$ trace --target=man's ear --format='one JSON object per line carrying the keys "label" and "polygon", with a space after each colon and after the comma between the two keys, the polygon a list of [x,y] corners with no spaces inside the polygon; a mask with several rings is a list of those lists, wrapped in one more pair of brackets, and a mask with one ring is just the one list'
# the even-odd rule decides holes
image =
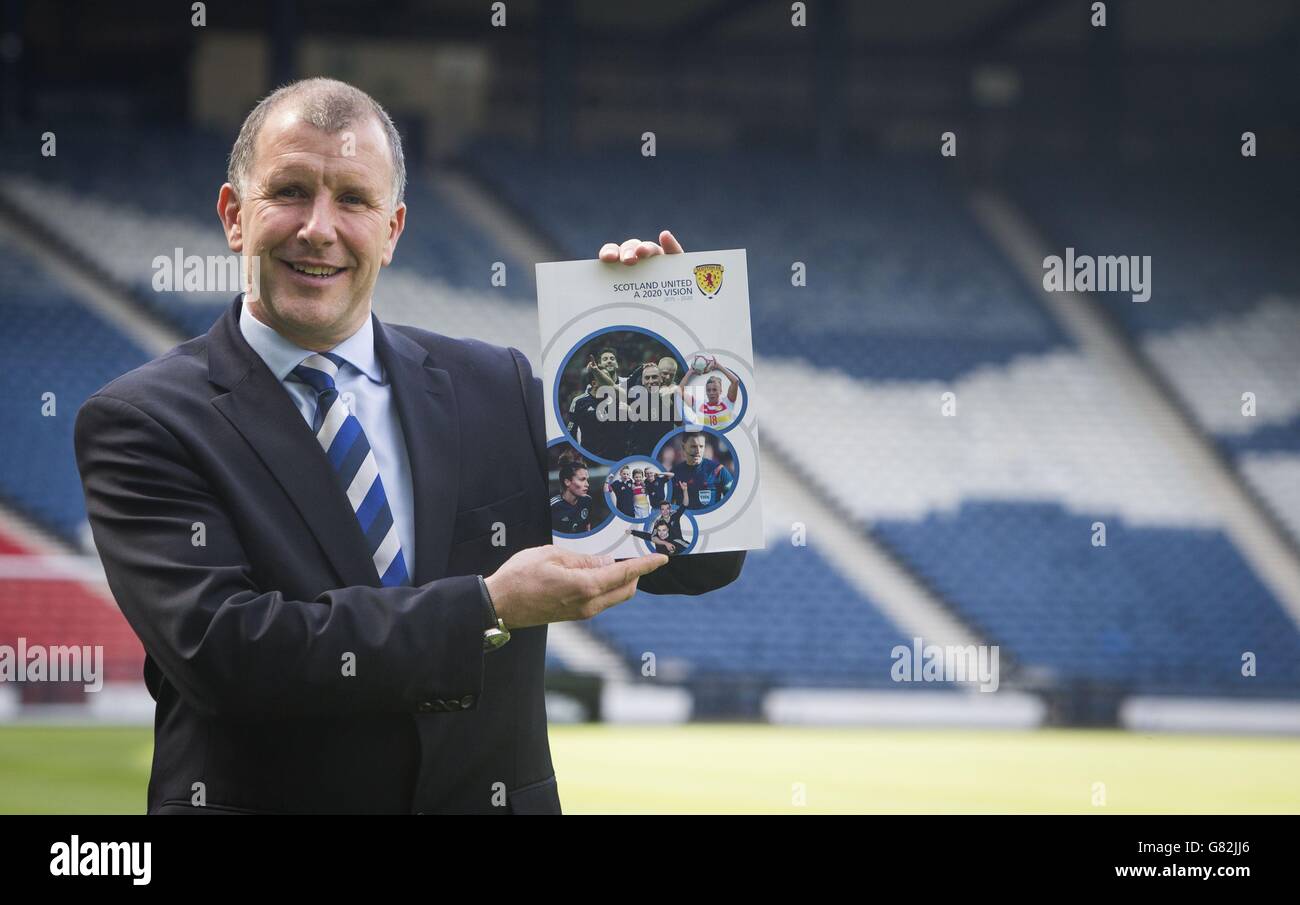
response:
{"label": "man's ear", "polygon": [[243,249],[243,238],[239,215],[241,211],[241,203],[235,188],[230,183],[226,183],[220,188],[217,204],[217,212],[226,235],[229,248],[236,253],[241,253]]}
{"label": "man's ear", "polygon": [[389,234],[383,259],[383,266],[390,265],[398,241],[404,229],[406,205],[403,203],[397,206],[390,217],[389,226]]}

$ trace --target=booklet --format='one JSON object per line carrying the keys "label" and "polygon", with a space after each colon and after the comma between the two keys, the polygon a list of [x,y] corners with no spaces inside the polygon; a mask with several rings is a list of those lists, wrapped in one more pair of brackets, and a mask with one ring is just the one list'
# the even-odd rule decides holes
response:
{"label": "booklet", "polygon": [[629,557],[652,551],[678,555],[762,548],[764,537],[759,491],[760,464],[745,250],[659,255],[630,266],[593,260],[538,264],[536,269],[542,351],[541,374],[545,389],[553,542],[575,551]]}

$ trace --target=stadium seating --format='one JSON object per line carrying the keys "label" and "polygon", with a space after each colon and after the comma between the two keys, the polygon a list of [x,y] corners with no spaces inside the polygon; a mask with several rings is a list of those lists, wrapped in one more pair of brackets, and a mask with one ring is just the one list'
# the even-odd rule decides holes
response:
{"label": "stadium seating", "polygon": [[[873,530],[984,635],[1008,646],[1023,666],[1055,682],[1090,681],[1140,693],[1196,693],[1221,695],[1300,696],[1300,632],[1220,532],[1131,526],[1122,519],[1107,519],[1106,547],[1091,545],[1093,519],[1071,514],[1052,504],[967,503],[955,514],[932,514],[919,521],[879,521]],[[1255,676],[1242,676],[1242,655],[1253,651],[1259,668]]]}
{"label": "stadium seating", "polygon": [[[1296,254],[1300,223],[1292,195],[1278,189],[1290,185],[1294,175],[1263,160],[1240,159],[1223,163],[1098,168],[1080,164],[1053,169],[1027,162],[1017,167],[1012,183],[1020,203],[1031,213],[1055,247],[1074,246],[1080,254],[1151,254],[1153,295],[1149,302],[1135,303],[1124,293],[1102,293],[1097,296],[1158,370],[1201,427],[1215,438],[1260,500],[1300,544],[1300,358],[1295,345],[1300,334],[1300,259]],[[1243,392],[1255,394],[1256,415],[1243,416]]]}
{"label": "stadium seating", "polygon": [[[28,216],[127,289],[139,302],[188,337],[205,332],[237,291],[159,292],[153,286],[155,257],[173,258],[175,249],[203,257],[231,255],[216,218],[217,191],[225,179],[227,143],[209,134],[143,129],[127,143],[116,133],[72,130],[59,133],[58,157],[46,158],[10,143],[0,146],[0,193]],[[493,303],[511,305],[534,294],[531,262],[521,262],[440,198],[427,175],[414,170],[408,174],[406,227],[390,272],[403,272],[426,305],[439,295],[464,290],[491,297]],[[490,282],[494,261],[508,263],[509,289],[493,289]],[[431,321],[428,312],[420,312],[419,324]],[[387,290],[384,279],[376,295]]]}
{"label": "stadium seating", "polygon": [[67,289],[11,245],[0,239],[0,284],[5,287],[4,303],[0,307],[0,359],[5,365],[5,392],[0,395],[0,423],[5,424],[5,441],[0,444],[0,496],[20,512],[73,545],[80,545],[85,514],[84,503],[73,451],[73,428],[77,410],[84,400],[110,380],[147,360],[147,355],[107,321],[80,305]]}
{"label": "stadium seating", "polygon": [[[1298,629],[1225,536],[1197,475],[1169,467],[1164,420],[1122,403],[1126,388],[1069,340],[967,213],[961,187],[935,162],[893,157],[824,167],[780,154],[675,154],[652,159],[606,153],[558,160],[486,146],[473,154],[474,173],[574,257],[589,257],[596,242],[671,226],[690,249],[747,247],[765,445],[788,462],[808,488],[888,548],[1023,677],[1050,682],[1095,682],[1151,693],[1300,696]],[[1153,254],[1155,295],[1145,306],[1115,296],[1102,301],[1273,512],[1300,537],[1300,379],[1294,346],[1299,281],[1271,242],[1237,234],[1286,232],[1286,216],[1213,198],[1224,224],[1204,231],[1185,205],[1206,199],[1159,186],[1111,191],[1082,177],[1072,183],[1025,168],[1023,191],[1045,202],[1029,212],[1082,251]],[[642,596],[591,621],[589,629],[639,671],[643,652],[655,651],[661,677],[691,681],[746,679],[774,686],[893,687],[889,652],[910,639],[818,553],[815,544],[798,549],[779,543],[750,555],[742,582],[702,599]],[[0,195],[127,289],[135,300],[186,335],[205,331],[231,295],[153,293],[150,261],[178,246],[191,255],[228,252],[210,214],[226,148],[208,136],[158,133],[129,148],[113,136],[68,134],[55,161],[0,150]],[[78,542],[85,516],[71,451],[71,419],[84,396],[147,356],[10,248],[0,247],[5,286],[0,345],[16,381],[0,407],[15,439],[0,448],[0,497],[69,542]],[[414,175],[407,195],[416,216],[375,293],[382,318],[538,352],[530,270],[447,207],[422,173]],[[510,292],[487,286],[494,260],[512,260]],[[1240,395],[1249,390],[1259,397],[1259,417],[1242,418]],[[58,417],[40,417],[41,393],[57,393]],[[1242,652],[1257,653],[1259,676],[1240,676]],[[1108,525],[1107,547],[1090,544],[1095,521]],[[807,287],[790,285],[795,261],[806,265]],[[958,416],[942,417],[941,396],[953,392]],[[1195,259],[1182,273],[1159,262]],[[17,588],[24,600],[49,590]]]}
{"label": "stadium seating", "polygon": [[[593,235],[640,235],[669,224],[690,248],[747,247],[755,344],[764,400],[764,446],[782,454],[816,492],[856,520],[1028,676],[1048,682],[1100,681],[1130,691],[1294,696],[1300,693],[1296,626],[1226,538],[1198,476],[1170,466],[1166,436],[1176,428],[1155,412],[1123,403],[1125,387],[1099,363],[1072,346],[965,212],[961,190],[928,161],[876,159],[847,168],[782,157],[687,154],[648,160],[607,154],[552,160],[484,148],[470,164],[573,255],[583,254]],[[641,650],[683,650],[691,673],[753,668],[788,681],[871,681],[882,673],[864,660],[882,645],[856,645],[857,670],[831,653],[794,653],[799,635],[778,619],[743,660],[691,643],[675,625],[693,611],[716,631],[739,618],[722,607],[652,603],[611,612],[595,627],[635,661]],[[1296,365],[1290,307],[1279,302],[1239,339],[1236,358],[1280,375]],[[763,597],[800,569],[797,553],[776,549],[750,557],[744,588]],[[1179,254],[1181,208],[1175,203],[1130,223],[1135,240],[1157,222],[1155,244],[1131,243],[1132,253]],[[1240,657],[1248,649],[1274,666],[1266,681],[1242,678]],[[1207,273],[1194,273],[1200,314],[1219,310]],[[1199,250],[1201,266],[1232,282],[1241,274]],[[1093,548],[1091,526],[1100,520],[1112,531],[1107,548]],[[791,261],[808,264],[807,288],[790,286]],[[1287,286],[1257,273],[1237,291]],[[1290,443],[1285,424],[1254,442]],[[796,584],[785,594],[805,604],[818,596]],[[942,395],[953,392],[957,417],[941,416]],[[1198,321],[1185,311],[1172,317],[1174,326]],[[1246,240],[1230,239],[1220,253],[1229,256]],[[1256,383],[1272,399],[1277,381]],[[1157,292],[1171,291],[1156,269]],[[1236,412],[1239,392],[1222,403]],[[1077,186],[1067,200],[1089,192]]]}
{"label": "stadium seating", "polygon": [[[483,147],[468,162],[482,180],[494,186],[574,257],[586,257],[602,237],[658,238],[654,230],[670,225],[689,250],[747,248],[754,349],[759,356],[795,357],[859,377],[887,380],[952,379],[983,364],[999,363],[1067,344],[1067,339],[1025,291],[1015,275],[976,228],[956,188],[933,161],[881,158],[864,164],[819,165],[804,159],[750,152],[739,166],[735,155],[677,154],[650,159],[628,154],[567,155],[559,160]],[[792,264],[806,265],[807,286],[792,287]]]}
{"label": "stadium seating", "polygon": [[891,651],[895,645],[911,645],[911,641],[834,570],[813,548],[774,543],[767,550],[753,551],[747,557],[743,581],[702,597],[662,597],[638,593],[632,600],[606,611],[590,623],[591,630],[606,640],[640,670],[644,652],[654,652],[658,677],[683,681],[723,677],[749,678],[777,686],[834,687],[912,687],[890,682]]}
{"label": "stadium seating", "polygon": [[[104,586],[69,578],[47,577],[16,577],[0,570],[0,644],[16,647],[19,638],[24,638],[29,649],[37,646],[50,647],[80,645],[103,646],[104,681],[141,680],[144,657],[142,646]],[[33,556],[35,552],[18,538],[0,532],[0,556],[11,557]]]}

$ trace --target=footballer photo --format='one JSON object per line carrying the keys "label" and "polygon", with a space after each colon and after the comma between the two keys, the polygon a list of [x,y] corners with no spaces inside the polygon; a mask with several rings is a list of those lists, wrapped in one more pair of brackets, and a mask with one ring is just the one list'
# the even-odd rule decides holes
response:
{"label": "footballer photo", "polygon": [[608,466],[602,463],[589,463],[582,453],[571,444],[560,440],[548,447],[550,499],[550,527],[554,534],[580,536],[599,530],[610,519],[610,509],[606,496],[600,489],[609,473]]}
{"label": "footballer photo", "polygon": [[564,415],[562,422],[568,438],[592,458],[613,461],[636,454],[650,455],[665,433],[683,424],[681,375],[687,370],[680,356],[667,342],[645,331],[613,328],[590,338],[572,351],[557,383],[558,404]]}

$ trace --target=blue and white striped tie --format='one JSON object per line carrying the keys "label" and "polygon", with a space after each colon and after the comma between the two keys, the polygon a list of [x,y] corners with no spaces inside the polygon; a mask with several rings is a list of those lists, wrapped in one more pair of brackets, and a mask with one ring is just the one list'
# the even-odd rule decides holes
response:
{"label": "blue and white striped tie", "polygon": [[382,586],[388,587],[407,584],[409,579],[396,526],[383,486],[374,454],[359,422],[339,396],[334,379],[345,360],[341,357],[329,352],[310,356],[293,369],[292,376],[310,386],[316,392],[318,404],[314,422],[315,435],[340,480],[358,520]]}

